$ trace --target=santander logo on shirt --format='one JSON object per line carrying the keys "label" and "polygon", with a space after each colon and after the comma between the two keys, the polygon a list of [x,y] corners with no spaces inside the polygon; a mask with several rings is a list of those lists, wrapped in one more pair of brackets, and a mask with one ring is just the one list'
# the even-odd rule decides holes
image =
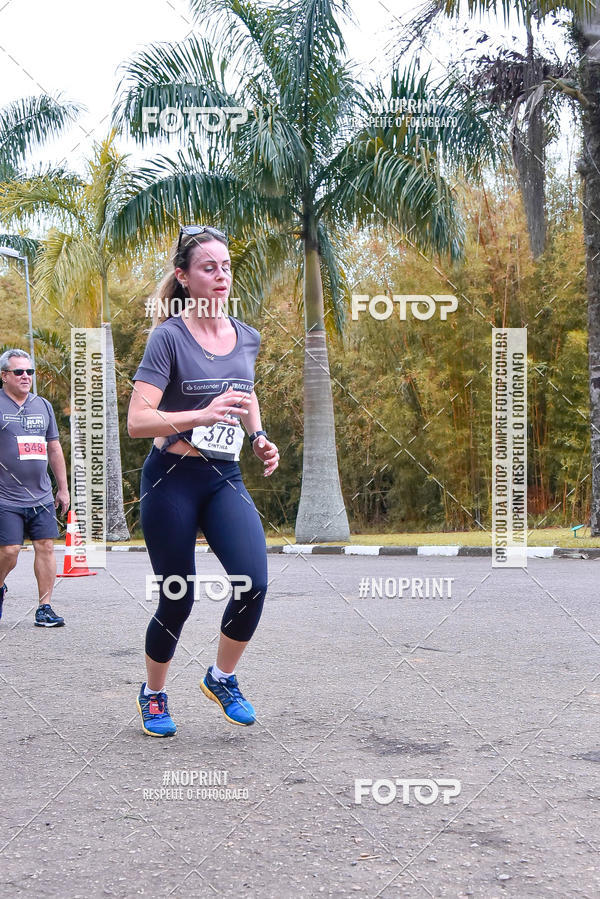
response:
{"label": "santander logo on shirt", "polygon": [[201,395],[210,394],[215,396],[221,394],[230,388],[242,392],[251,393],[253,389],[253,381],[245,379],[199,379],[182,381],[181,386],[182,393],[185,395]]}

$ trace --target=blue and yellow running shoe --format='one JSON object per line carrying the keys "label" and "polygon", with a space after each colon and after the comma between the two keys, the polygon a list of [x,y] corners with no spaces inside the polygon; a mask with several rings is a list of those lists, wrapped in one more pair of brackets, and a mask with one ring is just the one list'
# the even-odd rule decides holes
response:
{"label": "blue and yellow running shoe", "polygon": [[175,724],[169,713],[166,693],[162,692],[145,695],[145,683],[143,683],[136,701],[142,721],[142,727],[145,733],[155,737],[167,737],[175,734],[177,729]]}
{"label": "blue and yellow running shoe", "polygon": [[219,705],[226,719],[236,725],[248,726],[255,722],[255,711],[253,707],[243,696],[239,688],[235,674],[231,675],[218,681],[212,674],[213,666],[210,666],[204,679],[200,684],[200,688],[207,697]]}

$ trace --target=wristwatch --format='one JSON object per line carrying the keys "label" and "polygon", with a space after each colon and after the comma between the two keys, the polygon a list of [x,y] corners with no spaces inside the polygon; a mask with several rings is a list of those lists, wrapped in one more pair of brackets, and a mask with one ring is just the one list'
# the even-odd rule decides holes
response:
{"label": "wristwatch", "polygon": [[268,436],[266,431],[262,430],[258,430],[249,435],[249,439],[252,446],[254,441],[254,440],[260,436],[264,436],[268,441]]}

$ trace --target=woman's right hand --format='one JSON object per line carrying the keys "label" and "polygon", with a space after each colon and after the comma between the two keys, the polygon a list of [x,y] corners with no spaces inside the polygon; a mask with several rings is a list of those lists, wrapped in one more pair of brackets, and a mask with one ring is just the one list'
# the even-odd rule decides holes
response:
{"label": "woman's right hand", "polygon": [[250,396],[246,393],[229,389],[212,400],[210,404],[202,410],[198,410],[198,425],[210,426],[220,422],[230,425],[238,426],[241,422],[237,417],[233,417],[230,413],[234,410],[236,416],[248,415],[248,411],[247,407],[251,400]]}

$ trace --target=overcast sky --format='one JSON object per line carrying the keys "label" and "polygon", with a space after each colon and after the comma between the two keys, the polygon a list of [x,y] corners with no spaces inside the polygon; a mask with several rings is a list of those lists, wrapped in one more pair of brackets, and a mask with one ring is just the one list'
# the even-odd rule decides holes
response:
{"label": "overcast sky", "polygon": [[[154,41],[183,39],[192,29],[186,0],[104,0],[103,4],[66,0],[0,0],[0,106],[20,97],[45,91],[54,95],[58,92],[85,105],[87,109],[65,139],[46,153],[55,161],[65,155],[73,167],[80,168],[82,159],[89,154],[92,140],[104,136],[108,129],[111,109],[118,81],[117,67],[137,50]],[[390,62],[385,53],[385,47],[392,35],[413,16],[420,4],[407,0],[351,0],[356,26],[344,28],[350,55],[360,66],[365,80],[370,80],[374,71],[386,73]],[[427,50],[422,51],[422,62],[441,73],[450,53],[467,44],[456,29],[450,38],[427,38]],[[479,19],[472,27],[483,27]]]}

